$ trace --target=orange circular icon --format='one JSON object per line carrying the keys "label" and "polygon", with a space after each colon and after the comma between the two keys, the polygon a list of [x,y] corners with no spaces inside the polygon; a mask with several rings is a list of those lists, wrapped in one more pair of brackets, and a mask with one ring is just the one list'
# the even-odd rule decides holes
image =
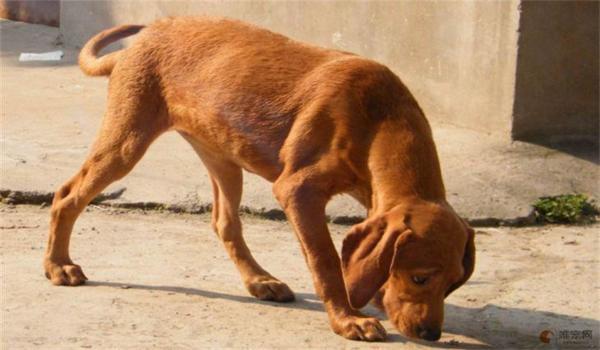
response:
{"label": "orange circular icon", "polygon": [[545,330],[541,332],[539,336],[541,342],[548,344],[553,336],[554,336],[553,332],[549,330]]}

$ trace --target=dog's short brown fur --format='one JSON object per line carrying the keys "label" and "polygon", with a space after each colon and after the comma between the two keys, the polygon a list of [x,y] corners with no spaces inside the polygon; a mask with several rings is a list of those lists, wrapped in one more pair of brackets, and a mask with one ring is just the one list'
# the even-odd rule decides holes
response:
{"label": "dog's short brown fur", "polygon": [[[52,206],[49,241],[44,264],[47,277],[56,285],[78,285],[87,280],[80,267],[70,260],[68,248],[73,223],[87,204],[108,185],[129,173],[153,140],[165,131],[176,130],[189,142],[202,159],[211,176],[214,193],[212,223],[251,294],[262,300],[287,301],[295,299],[291,290],[256,263],[242,237],[238,208],[242,191],[242,168],[273,182],[273,191],[295,230],[313,277],[316,291],[324,303],[333,330],[347,339],[382,340],[386,332],[377,320],[356,311],[374,297],[381,302],[394,325],[407,336],[438,340],[443,319],[443,298],[470,278],[474,263],[473,231],[448,206],[436,151],[429,126],[416,101],[399,79],[385,66],[349,53],[324,49],[299,43],[277,34],[233,20],[208,18],[167,18],[148,26],[121,26],[100,33],[88,42],[80,54],[80,66],[88,75],[110,75],[109,100],[103,124],[92,150],[79,172],[56,192]],[[343,243],[341,262],[326,225],[325,206],[333,194],[349,193],[368,209],[368,219],[352,228]],[[98,51],[110,42],[140,32],[132,47],[97,58]]]}

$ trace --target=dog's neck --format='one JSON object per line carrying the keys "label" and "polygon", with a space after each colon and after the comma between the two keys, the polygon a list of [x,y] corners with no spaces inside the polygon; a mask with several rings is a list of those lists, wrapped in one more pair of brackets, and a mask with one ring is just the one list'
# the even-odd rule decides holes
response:
{"label": "dog's neck", "polygon": [[419,108],[412,111],[405,111],[401,117],[387,119],[382,121],[374,137],[369,156],[368,166],[371,174],[371,207],[369,213],[383,213],[404,202],[409,198],[416,198],[428,201],[445,201],[445,190],[438,158],[430,127]]}

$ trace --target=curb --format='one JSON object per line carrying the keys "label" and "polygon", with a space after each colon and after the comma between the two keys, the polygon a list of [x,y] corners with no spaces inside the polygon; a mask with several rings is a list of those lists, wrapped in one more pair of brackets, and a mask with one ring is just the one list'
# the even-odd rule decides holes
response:
{"label": "curb", "polygon": [[[189,203],[189,202],[169,204],[156,202],[111,202],[109,201],[117,199],[125,192],[126,188],[122,187],[112,192],[102,193],[90,202],[90,204],[105,207],[126,209],[159,210],[175,213],[200,214],[210,213],[212,209],[212,203]],[[30,191],[24,191],[4,189],[0,189],[0,202],[12,205],[38,205],[45,206],[51,204],[54,196],[54,192]],[[535,226],[540,225],[537,221],[532,208],[532,210],[529,215],[521,217],[511,218],[496,218],[492,217],[476,218],[463,218],[473,227],[516,227]],[[286,217],[283,210],[277,209],[254,208],[246,206],[240,206],[240,212],[271,220],[285,221]],[[340,216],[328,217],[328,222],[336,224],[349,226],[362,222],[365,217],[357,216]]]}

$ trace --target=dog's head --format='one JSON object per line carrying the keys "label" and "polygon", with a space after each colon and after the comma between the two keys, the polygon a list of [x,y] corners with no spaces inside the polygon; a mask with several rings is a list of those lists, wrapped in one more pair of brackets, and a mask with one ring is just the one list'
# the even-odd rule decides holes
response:
{"label": "dog's head", "polygon": [[345,282],[349,300],[353,308],[361,308],[374,297],[381,303],[392,323],[406,336],[433,341],[440,338],[444,311],[444,298],[467,281],[473,272],[475,259],[474,232],[447,204],[421,202],[396,207],[382,215],[372,217],[353,227],[344,240],[342,251],[342,263]]}

